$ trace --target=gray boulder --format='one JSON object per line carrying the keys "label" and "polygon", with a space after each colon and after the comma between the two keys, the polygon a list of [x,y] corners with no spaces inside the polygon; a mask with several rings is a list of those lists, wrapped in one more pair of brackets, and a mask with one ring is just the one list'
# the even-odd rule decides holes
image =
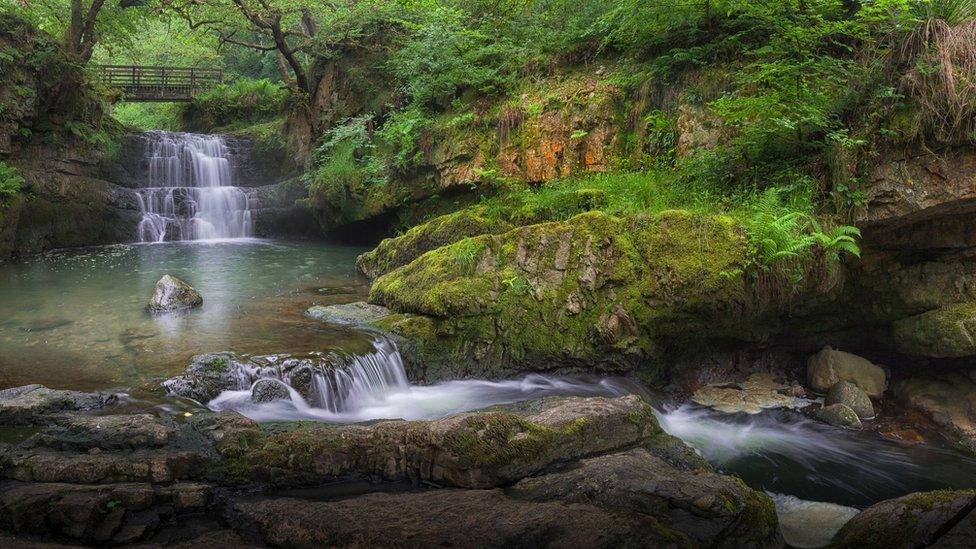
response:
{"label": "gray boulder", "polygon": [[184,281],[176,277],[166,274],[157,281],[147,307],[151,313],[162,313],[183,310],[198,307],[203,304],[203,298],[194,288]]}
{"label": "gray boulder", "polygon": [[832,386],[828,392],[825,403],[828,406],[835,404],[844,404],[853,410],[860,419],[869,419],[875,417],[875,412],[871,401],[867,394],[856,385],[847,381],[840,381]]}
{"label": "gray boulder", "polygon": [[278,379],[261,379],[255,382],[251,389],[251,401],[255,403],[262,403],[271,402],[277,400],[289,400],[291,397],[287,386]]}
{"label": "gray boulder", "polygon": [[813,418],[833,426],[858,429],[862,427],[861,421],[855,412],[849,406],[842,404],[832,404],[816,410],[811,413]]}

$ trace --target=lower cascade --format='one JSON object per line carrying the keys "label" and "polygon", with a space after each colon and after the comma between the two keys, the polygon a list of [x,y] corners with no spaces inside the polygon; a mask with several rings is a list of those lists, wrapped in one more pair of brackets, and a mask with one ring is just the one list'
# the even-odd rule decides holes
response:
{"label": "lower cascade", "polygon": [[251,199],[245,190],[234,185],[233,168],[225,140],[222,136],[155,131],[147,133],[145,159],[148,166],[148,185],[135,191],[142,218],[138,226],[138,241],[143,242],[241,238],[252,236]]}
{"label": "lower cascade", "polygon": [[531,374],[519,379],[495,381],[481,380],[454,380],[426,386],[413,385],[408,381],[401,356],[394,342],[381,337],[374,342],[374,352],[365,354],[313,353],[308,356],[271,355],[242,358],[219,355],[202,355],[195,358],[186,375],[171,379],[165,383],[171,394],[190,396],[205,400],[207,396],[194,393],[192,388],[201,381],[196,372],[213,371],[215,363],[223,373],[217,382],[225,389],[206,403],[213,411],[234,410],[257,421],[272,421],[296,419],[315,419],[340,422],[354,422],[378,419],[434,419],[458,412],[556,395],[599,396],[620,396],[634,391],[624,380],[612,378],[574,378]]}

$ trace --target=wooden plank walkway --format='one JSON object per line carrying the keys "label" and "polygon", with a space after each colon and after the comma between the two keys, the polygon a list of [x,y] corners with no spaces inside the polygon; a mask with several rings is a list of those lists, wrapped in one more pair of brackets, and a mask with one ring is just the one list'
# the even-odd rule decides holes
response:
{"label": "wooden plank walkway", "polygon": [[197,94],[213,87],[224,79],[222,70],[183,67],[110,65],[98,65],[98,74],[100,79],[106,86],[122,90],[123,101],[132,102],[188,102]]}

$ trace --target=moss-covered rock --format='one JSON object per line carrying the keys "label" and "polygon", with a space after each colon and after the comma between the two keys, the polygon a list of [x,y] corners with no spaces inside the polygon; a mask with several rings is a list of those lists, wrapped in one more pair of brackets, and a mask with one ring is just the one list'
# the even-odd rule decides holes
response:
{"label": "moss-covered rock", "polygon": [[428,251],[470,237],[486,234],[496,234],[509,230],[513,227],[503,220],[495,219],[485,215],[476,208],[470,208],[437,217],[425,223],[416,226],[400,236],[383,240],[375,249],[359,256],[356,263],[357,269],[365,276],[372,279],[387,273],[396,268],[407,264]]}
{"label": "moss-covered rock", "polygon": [[947,306],[918,315],[902,319],[893,323],[892,328],[894,339],[899,349],[905,353],[936,358],[976,356],[976,303],[960,303]]}
{"label": "moss-covered rock", "polygon": [[976,531],[976,515],[971,511],[976,499],[976,492],[971,490],[953,491],[945,490],[911,494],[899,498],[881,502],[866,509],[857,515],[837,533],[833,547],[848,548],[881,547],[894,549],[901,548],[928,547],[937,542],[939,547],[970,547]]}
{"label": "moss-covered rock", "polygon": [[548,398],[542,406],[529,412],[506,410],[464,413],[433,421],[390,421],[369,425],[338,426],[323,424],[292,423],[266,426],[261,432],[220,442],[217,447],[222,457],[215,462],[212,474],[226,482],[244,482],[262,479],[281,484],[313,483],[348,475],[375,475],[390,480],[405,479],[422,480],[462,487],[481,488],[503,485],[528,476],[556,463],[642,444],[653,444],[658,437],[666,437],[646,403],[636,396],[616,398]]}
{"label": "moss-covered rock", "polygon": [[431,369],[428,378],[440,377],[440,364],[464,356],[467,371],[454,373],[501,375],[517,369],[582,366],[616,370],[627,369],[651,355],[663,339],[731,335],[746,295],[745,269],[747,241],[730,217],[702,216],[683,211],[667,211],[660,214],[620,218],[600,212],[588,212],[564,221],[527,225],[500,235],[480,235],[429,251],[412,262],[375,280],[369,301],[385,305],[395,312],[423,315],[430,320],[386,319],[385,326],[408,338],[417,339],[420,354]]}

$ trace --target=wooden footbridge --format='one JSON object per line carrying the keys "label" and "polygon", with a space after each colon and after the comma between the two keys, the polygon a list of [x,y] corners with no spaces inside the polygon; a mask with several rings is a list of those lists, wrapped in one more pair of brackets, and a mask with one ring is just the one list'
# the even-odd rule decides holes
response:
{"label": "wooden footbridge", "polygon": [[122,101],[133,102],[188,102],[196,95],[213,87],[224,80],[222,70],[181,67],[110,65],[101,65],[97,67],[100,81],[107,86],[122,91]]}

